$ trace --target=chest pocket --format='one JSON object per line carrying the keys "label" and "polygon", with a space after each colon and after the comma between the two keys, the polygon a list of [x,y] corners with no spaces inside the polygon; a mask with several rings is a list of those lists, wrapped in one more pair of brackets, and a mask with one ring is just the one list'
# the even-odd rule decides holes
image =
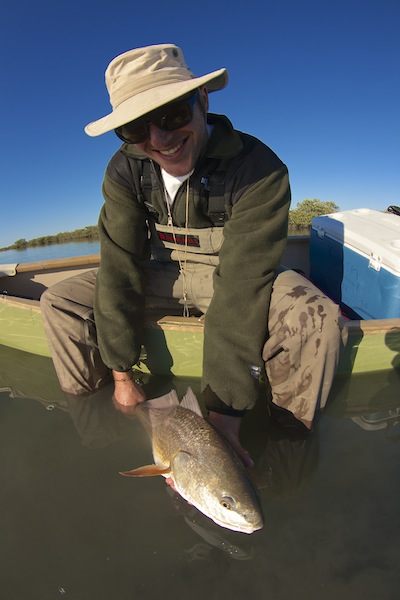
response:
{"label": "chest pocket", "polygon": [[222,227],[198,228],[183,228],[150,222],[150,227],[152,254],[154,259],[164,262],[171,260],[180,261],[186,256],[186,261],[214,265],[219,264],[219,253],[224,239]]}

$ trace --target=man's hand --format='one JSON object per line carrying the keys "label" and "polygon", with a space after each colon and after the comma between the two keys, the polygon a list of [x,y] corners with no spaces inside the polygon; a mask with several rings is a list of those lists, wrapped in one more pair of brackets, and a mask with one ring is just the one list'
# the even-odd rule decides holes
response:
{"label": "man's hand", "polygon": [[226,415],[211,411],[210,410],[208,418],[209,422],[227,439],[246,468],[250,468],[254,467],[254,463],[248,452],[241,445],[239,438],[239,432],[242,420],[241,417]]}
{"label": "man's hand", "polygon": [[124,373],[113,371],[114,385],[113,403],[116,408],[125,414],[133,414],[137,405],[146,400],[146,397],[141,386],[134,381],[132,372]]}

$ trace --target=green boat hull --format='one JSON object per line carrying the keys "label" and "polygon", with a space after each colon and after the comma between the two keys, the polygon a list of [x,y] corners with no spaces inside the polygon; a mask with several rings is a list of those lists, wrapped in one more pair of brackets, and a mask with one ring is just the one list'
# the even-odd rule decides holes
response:
{"label": "green boat hull", "polygon": [[[157,374],[169,374],[180,377],[201,377],[202,371],[203,341],[203,321],[193,317],[165,317],[148,323],[145,329],[143,352],[138,367],[143,372]],[[398,319],[371,321],[351,321],[346,325],[349,334],[347,345],[341,357],[338,369],[338,374],[362,373],[400,368],[400,324]],[[39,305],[34,302],[19,302],[3,296],[0,300],[0,344],[26,352],[49,357],[50,353],[42,323]]]}
{"label": "green boat hull", "polygon": [[[0,345],[12,348],[40,356],[49,357],[50,353],[42,323],[39,302],[40,293],[52,284],[71,276],[98,267],[100,260],[99,254],[17,265],[7,273],[0,267]],[[202,374],[203,336],[204,323],[203,319],[166,316],[150,318],[146,325],[143,351],[138,367],[142,372],[181,377],[200,378]],[[385,371],[400,367],[400,318],[369,321],[348,321],[346,325],[348,332],[348,343],[341,357],[338,369],[338,374],[346,374]],[[309,236],[289,237],[283,263],[290,267],[301,270],[307,276],[309,272]]]}

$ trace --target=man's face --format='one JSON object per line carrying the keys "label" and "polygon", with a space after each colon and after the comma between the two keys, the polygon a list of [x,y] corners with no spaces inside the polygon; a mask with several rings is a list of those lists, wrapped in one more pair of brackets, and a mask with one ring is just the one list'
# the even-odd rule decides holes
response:
{"label": "man's face", "polygon": [[[136,146],[141,152],[160,165],[165,171],[174,176],[181,176],[190,172],[195,166],[207,143],[208,137],[206,125],[206,120],[204,112],[208,111],[208,93],[206,88],[201,88],[199,91],[200,96],[193,109],[193,117],[191,122],[179,129],[172,131],[164,131],[151,123],[149,126],[149,137],[143,142],[136,144]],[[199,104],[202,102],[204,108]]]}

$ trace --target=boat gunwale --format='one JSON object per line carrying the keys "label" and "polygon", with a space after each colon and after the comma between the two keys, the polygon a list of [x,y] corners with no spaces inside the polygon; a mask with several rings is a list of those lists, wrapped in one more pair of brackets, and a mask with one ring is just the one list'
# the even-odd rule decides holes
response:
{"label": "boat gunwale", "polygon": [[[42,344],[39,351],[34,350],[33,353],[48,355],[43,348],[44,330],[39,321],[41,312],[38,292],[59,281],[76,273],[92,269],[100,264],[100,254],[94,254],[18,264],[14,270],[15,275],[4,275],[0,280],[0,304],[1,318],[7,322],[12,314],[12,322],[19,318],[13,310],[20,311],[22,321],[27,318],[26,323],[34,323]],[[348,341],[338,367],[338,374],[376,370],[380,371],[395,368],[399,365],[398,345],[400,341],[400,318],[361,320],[348,320],[343,314],[343,327]],[[168,314],[151,311],[145,315],[145,346],[153,356],[157,346],[163,348],[166,341],[172,353],[176,352],[174,367],[176,375],[192,376],[198,372],[200,363],[197,354],[202,348],[206,315],[185,317],[180,314]],[[24,346],[20,335],[11,340],[6,333],[3,344],[30,352],[29,348]],[[376,353],[380,352],[380,348],[384,349],[380,362],[375,361]],[[308,242],[308,236],[299,236],[301,245]],[[182,356],[182,348],[186,349],[182,367],[178,364]],[[153,367],[145,364],[145,370],[153,371]],[[169,371],[172,367],[167,360],[167,366]],[[24,291],[33,295],[23,296]]]}
{"label": "boat gunwale", "polygon": [[[21,274],[45,272],[85,266],[94,267],[100,265],[100,253],[94,254],[22,263],[17,263],[14,276],[5,276],[5,279],[16,277]],[[390,318],[386,319],[356,320],[344,320],[345,325],[350,336],[378,334],[400,331],[400,318]],[[154,314],[146,316],[146,325],[153,328],[185,330],[190,331],[201,331],[204,327],[204,317],[187,317],[164,314]],[[10,304],[31,310],[40,311],[39,300],[26,299],[21,296],[0,292],[0,298]],[[296,242],[309,242],[309,235],[294,235],[289,238]]]}
{"label": "boat gunwale", "polygon": [[345,327],[347,328],[350,335],[369,334],[367,335],[376,334],[381,334],[391,332],[400,332],[400,318],[390,318],[386,319],[357,320],[350,320],[345,322]]}
{"label": "boat gunwale", "polygon": [[15,268],[16,274],[23,273],[43,271],[53,270],[88,265],[96,265],[100,264],[100,254],[83,255],[72,257],[53,259],[49,259],[41,261],[37,261],[22,263],[18,263]]}
{"label": "boat gunwale", "polygon": [[[205,319],[204,315],[199,317],[195,316],[163,315],[161,316],[153,313],[146,316],[146,326],[152,328],[171,330],[177,330],[201,332],[204,328]],[[386,319],[366,320],[348,320],[344,322],[344,327],[347,329],[350,336],[369,335],[377,335],[391,332],[400,333],[400,318],[390,318]],[[7,294],[0,294],[0,300],[9,305],[36,312],[40,312],[40,301]]]}

